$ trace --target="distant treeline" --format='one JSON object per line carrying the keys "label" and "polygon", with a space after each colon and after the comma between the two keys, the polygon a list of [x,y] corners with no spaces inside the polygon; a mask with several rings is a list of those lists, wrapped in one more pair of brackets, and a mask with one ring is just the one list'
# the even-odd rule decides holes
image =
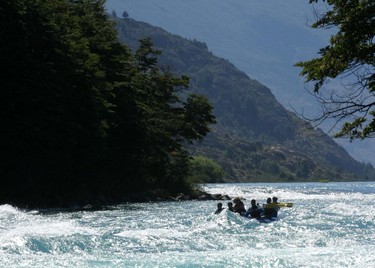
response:
{"label": "distant treeline", "polygon": [[215,123],[212,107],[202,95],[182,93],[188,88],[189,80],[186,76],[176,76],[167,69],[159,66],[157,60],[158,51],[153,48],[151,39],[142,39],[137,51],[132,53],[130,49],[119,41],[113,24],[105,13],[104,1],[30,0],[1,0],[0,5],[0,98],[1,102],[0,176],[1,180],[0,202],[34,206],[38,205],[59,206],[74,202],[107,199],[120,200],[138,193],[146,193],[150,195],[168,195],[180,192],[190,192],[192,188],[187,178],[189,162],[189,155],[182,145],[203,138],[209,130],[209,125]]}

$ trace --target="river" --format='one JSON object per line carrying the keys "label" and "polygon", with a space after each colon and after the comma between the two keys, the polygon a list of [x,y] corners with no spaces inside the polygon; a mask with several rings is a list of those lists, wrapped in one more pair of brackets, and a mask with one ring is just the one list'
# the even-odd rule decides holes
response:
{"label": "river", "polygon": [[233,197],[238,196],[245,198],[247,208],[254,197],[260,203],[265,203],[267,197],[277,196],[280,202],[293,202],[292,208],[281,208],[278,219],[269,223],[261,223],[256,220],[244,218],[227,211],[214,215],[217,201],[162,202],[126,204],[104,208],[98,211],[82,211],[68,212],[60,210],[38,211],[26,211],[6,204],[0,206],[0,267],[180,267],[375,267],[375,182],[358,182],[354,183],[296,183],[274,184],[270,183],[244,184],[211,184],[202,186],[207,192],[226,194]]}

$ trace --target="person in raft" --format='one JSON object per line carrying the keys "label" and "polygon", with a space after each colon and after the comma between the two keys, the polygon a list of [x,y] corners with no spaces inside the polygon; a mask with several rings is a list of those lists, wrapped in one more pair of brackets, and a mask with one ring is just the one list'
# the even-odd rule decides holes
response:
{"label": "person in raft", "polygon": [[241,214],[239,215],[244,215],[246,212],[245,206],[243,202],[238,197],[233,200],[234,205],[233,209],[234,207],[234,212]]}
{"label": "person in raft", "polygon": [[[278,211],[280,208],[279,206],[275,206],[271,209],[273,209],[272,212],[272,217],[277,217],[278,215]],[[274,196],[272,199],[272,203],[274,204],[278,204],[278,198]]]}
{"label": "person in raft", "polygon": [[218,203],[217,206],[217,211],[216,209],[215,214],[219,214],[224,208],[223,209],[223,204],[222,203]]}
{"label": "person in raft", "polygon": [[267,198],[267,203],[264,207],[264,217],[268,219],[270,219],[274,216],[271,216],[275,213],[273,213],[273,209],[269,206],[267,205],[270,205],[272,201],[272,199],[271,198]]}
{"label": "person in raft", "polygon": [[253,199],[251,201],[251,206],[247,211],[245,215],[247,217],[256,218],[260,218],[261,216],[261,210],[257,204],[256,205],[256,201],[257,200]]}
{"label": "person in raft", "polygon": [[278,202],[277,203],[278,198],[276,197],[271,198],[273,199],[269,198],[267,199],[267,203],[264,208],[264,212],[265,218],[267,218],[269,219],[278,217],[278,211],[280,208],[281,207],[277,206]]}
{"label": "person in raft", "polygon": [[227,204],[228,208],[228,210],[234,212],[233,202],[232,204],[232,202],[228,202]]}

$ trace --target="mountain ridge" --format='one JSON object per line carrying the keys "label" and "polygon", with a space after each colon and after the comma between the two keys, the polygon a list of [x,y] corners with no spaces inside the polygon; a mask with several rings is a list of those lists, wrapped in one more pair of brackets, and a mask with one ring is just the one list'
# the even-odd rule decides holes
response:
{"label": "mountain ridge", "polygon": [[[170,32],[192,40],[196,39],[206,43],[214,54],[230,61],[238,68],[254,79],[258,80],[269,88],[280,102],[289,110],[295,110],[309,117],[314,117],[319,109],[315,98],[304,90],[305,85],[299,74],[299,69],[292,66],[295,62],[309,59],[317,55],[319,48],[325,46],[330,36],[330,31],[314,30],[309,27],[314,20],[314,12],[327,9],[326,5],[311,5],[306,2],[295,0],[284,2],[275,0],[265,1],[218,1],[212,0],[198,1],[158,0],[154,1],[140,0],[130,0],[126,1],[108,0],[106,4],[108,11],[116,10],[119,14],[125,10],[135,19],[147,22],[153,25],[160,26]],[[362,162],[375,164],[375,140],[356,141],[350,142],[345,139],[335,139],[334,141],[344,147],[353,157]],[[330,124],[319,126],[327,133],[330,128]]]}
{"label": "mountain ridge", "polygon": [[231,181],[265,181],[269,180],[288,181],[308,181],[320,179],[345,180],[365,178],[365,166],[352,158],[342,147],[338,145],[322,131],[316,130],[309,124],[301,120],[293,113],[285,109],[276,99],[269,88],[257,81],[249,78],[247,74],[239,70],[227,60],[214,56],[206,44],[195,40],[188,40],[146,23],[133,20],[116,18],[120,39],[127,43],[131,48],[136,49],[138,40],[147,37],[151,37],[156,48],[161,49],[160,63],[175,73],[187,75],[191,78],[190,88],[194,92],[206,95],[214,106],[214,112],[218,122],[206,139],[198,145],[190,147],[192,153],[196,155],[204,155],[213,159],[223,167]]}

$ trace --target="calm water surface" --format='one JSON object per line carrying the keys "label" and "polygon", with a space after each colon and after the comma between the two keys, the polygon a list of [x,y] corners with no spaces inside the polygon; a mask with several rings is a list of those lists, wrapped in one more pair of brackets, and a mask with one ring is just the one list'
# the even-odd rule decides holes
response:
{"label": "calm water surface", "polygon": [[255,220],[243,218],[226,211],[218,215],[213,214],[217,201],[166,202],[141,204],[126,204],[99,211],[71,212],[52,211],[48,212],[32,211],[23,211],[9,205],[0,205],[0,267],[375,267],[375,183],[360,183],[250,184],[216,184],[203,186],[207,191],[246,198],[245,205],[250,206],[250,199],[255,198],[260,203],[264,203],[267,197],[278,196],[280,202],[294,202],[293,208],[282,208],[279,213],[279,220],[269,223],[260,223]]}

